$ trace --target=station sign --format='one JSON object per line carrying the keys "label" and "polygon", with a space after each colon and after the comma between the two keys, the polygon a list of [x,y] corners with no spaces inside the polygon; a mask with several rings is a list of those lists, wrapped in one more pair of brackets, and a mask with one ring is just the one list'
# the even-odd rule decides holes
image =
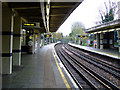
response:
{"label": "station sign", "polygon": [[27,30],[27,34],[32,35],[33,35],[33,29],[29,29],[31,30]]}
{"label": "station sign", "polygon": [[83,38],[87,35],[81,34],[77,34],[75,35],[79,38]]}
{"label": "station sign", "polygon": [[44,33],[44,37],[53,37],[52,33],[51,32],[49,33]]}
{"label": "station sign", "polygon": [[24,26],[36,26],[36,24],[34,23],[24,23]]}
{"label": "station sign", "polygon": [[34,28],[32,29],[36,28],[40,28],[40,23],[23,23],[22,26],[24,28]]}
{"label": "station sign", "polygon": [[46,36],[49,37],[49,35]]}
{"label": "station sign", "polygon": [[53,35],[45,35],[48,37],[53,37]]}
{"label": "station sign", "polygon": [[78,37],[84,37],[86,36],[78,35]]}
{"label": "station sign", "polygon": [[85,36],[81,36],[79,37],[83,37]]}

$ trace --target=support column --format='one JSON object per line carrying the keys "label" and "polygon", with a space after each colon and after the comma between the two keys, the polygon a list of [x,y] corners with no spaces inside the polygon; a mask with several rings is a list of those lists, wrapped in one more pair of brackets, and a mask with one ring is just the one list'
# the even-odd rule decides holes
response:
{"label": "support column", "polygon": [[103,49],[104,48],[103,41],[103,33],[100,33],[100,49]]}
{"label": "support column", "polygon": [[109,32],[108,35],[108,42],[109,40],[108,44],[109,49],[110,48],[114,48],[114,32]]}
{"label": "support column", "polygon": [[2,2],[0,2],[0,13],[1,11],[0,18],[0,89],[2,89],[2,74],[1,76],[2,72]]}
{"label": "support column", "polygon": [[0,90],[2,90],[2,2],[0,2],[0,14],[1,12],[0,17]]}
{"label": "support column", "polygon": [[46,37],[46,41],[48,45],[48,37]]}
{"label": "support column", "polygon": [[118,44],[119,52],[120,54],[120,29],[118,32],[118,41],[119,39]]}
{"label": "support column", "polygon": [[45,41],[45,35],[43,35],[43,43],[42,41],[43,45],[44,47]]}
{"label": "support column", "polygon": [[53,38],[53,34],[52,37],[52,43],[54,43]]}
{"label": "support column", "polygon": [[49,45],[51,42],[50,36],[49,35]]}
{"label": "support column", "polygon": [[2,4],[2,74],[11,74],[12,72],[12,50],[13,36],[13,21],[14,17],[12,15],[12,10],[8,8]]}
{"label": "support column", "polygon": [[28,52],[29,54],[33,54],[35,52],[34,48],[35,50],[35,37],[34,30],[32,29],[28,29],[26,32],[27,35],[26,40],[28,47]]}
{"label": "support column", "polygon": [[82,45],[82,38],[80,36],[80,45]]}
{"label": "support column", "polygon": [[13,37],[13,51],[12,49],[13,53],[13,65],[16,66],[20,66],[21,64],[21,35],[22,25],[22,21],[20,16],[16,15],[14,18],[14,24]]}
{"label": "support column", "polygon": [[35,54],[35,43],[36,45],[35,41],[36,43],[35,39],[36,41],[35,36],[35,32],[33,35],[33,42],[32,53]]}
{"label": "support column", "polygon": [[96,35],[97,43],[97,47],[99,50],[100,46],[100,34],[98,33]]}
{"label": "support column", "polygon": [[79,38],[79,46],[80,44],[80,36]]}
{"label": "support column", "polygon": [[41,41],[41,33],[38,33],[38,40],[37,38],[38,42],[37,40],[38,44],[38,49],[40,47]]}

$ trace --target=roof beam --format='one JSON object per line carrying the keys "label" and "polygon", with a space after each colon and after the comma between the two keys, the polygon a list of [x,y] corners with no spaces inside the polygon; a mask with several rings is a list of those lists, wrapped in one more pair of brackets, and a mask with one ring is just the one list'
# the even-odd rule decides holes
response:
{"label": "roof beam", "polygon": [[41,17],[41,14],[34,14],[34,12],[32,13],[26,13],[18,12],[20,16],[27,17],[31,16],[34,17]]}
{"label": "roof beam", "polygon": [[46,9],[44,3],[45,2],[40,2],[41,10],[42,15],[43,19],[44,26],[46,30],[47,33],[47,26],[46,22],[45,9]]}
{"label": "roof beam", "polygon": [[21,7],[19,8],[13,8],[17,10],[26,9],[39,9],[41,7]]}
{"label": "roof beam", "polygon": [[27,22],[28,22],[25,18],[21,17],[22,21]]}
{"label": "roof beam", "polygon": [[51,8],[69,8],[74,6],[72,5],[69,5],[65,6],[51,6]]}
{"label": "roof beam", "polygon": [[49,15],[53,17],[58,16],[65,16],[67,14],[52,14],[54,15]]}
{"label": "roof beam", "polygon": [[23,17],[26,18],[33,18],[40,19],[44,19],[40,16],[34,16],[36,17],[32,16],[27,16],[29,17]]}

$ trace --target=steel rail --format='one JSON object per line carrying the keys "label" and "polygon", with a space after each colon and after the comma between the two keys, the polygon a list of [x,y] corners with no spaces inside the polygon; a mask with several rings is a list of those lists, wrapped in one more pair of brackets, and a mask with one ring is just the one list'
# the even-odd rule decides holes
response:
{"label": "steel rail", "polygon": [[[81,68],[90,75],[99,82],[105,87],[107,88],[105,89],[110,89],[111,90],[112,88],[106,84],[98,78],[93,74],[80,64],[76,61],[74,60],[76,59],[71,58],[70,54],[69,57],[69,58]],[[65,52],[66,54],[67,56],[67,52]]]}
{"label": "steel rail", "polygon": [[80,90],[84,90],[80,83],[78,81],[74,76],[70,70],[67,66],[66,64],[65,66],[65,63],[62,59],[60,54],[59,51],[56,50],[58,56],[65,67],[69,73],[75,81],[76,83],[80,89]]}
{"label": "steel rail", "polygon": [[94,71],[90,68],[86,66],[76,59],[67,53],[69,56],[70,57],[74,59],[75,60],[86,69],[89,71],[98,78],[111,87],[112,89],[119,90],[119,88],[114,84],[106,79],[102,76],[98,74],[98,73]]}
{"label": "steel rail", "polygon": [[[102,59],[93,56],[91,55],[88,55],[89,57],[95,58],[93,59],[94,61],[101,63],[102,65],[105,65],[110,68],[115,70],[115,71],[120,73],[120,69],[117,67],[113,65],[105,62]],[[82,49],[79,48],[76,48],[76,47],[69,45],[68,46],[76,49],[82,50],[83,52],[79,51],[79,53],[83,53],[84,54],[83,52],[85,52],[85,50],[84,51]],[[71,49],[72,51],[73,49]],[[94,59],[96,59],[95,61]],[[91,52],[89,51],[89,52]],[[96,61],[97,60],[97,61]],[[104,64],[103,64],[104,63]]]}
{"label": "steel rail", "polygon": [[[65,48],[69,51],[73,53],[80,58],[81,58],[94,65],[99,68],[100,68],[109,73],[113,75],[117,78],[120,79],[120,75],[114,73],[102,67],[97,65],[94,63],[92,63],[93,61],[97,63],[97,61],[91,58],[88,58],[88,56],[82,55],[79,54],[69,49],[65,46]],[[109,70],[110,65],[109,67],[107,67]],[[100,62],[99,64],[101,64]],[[102,65],[103,65],[103,64],[102,63]]]}
{"label": "steel rail", "polygon": [[89,86],[90,84],[90,87],[97,90],[97,87],[86,77],[80,72],[82,71],[80,71],[71,63],[70,62],[67,57],[63,54],[61,50],[60,51],[61,54],[68,62],[75,70],[76,71],[77,71],[82,78],[88,83]]}

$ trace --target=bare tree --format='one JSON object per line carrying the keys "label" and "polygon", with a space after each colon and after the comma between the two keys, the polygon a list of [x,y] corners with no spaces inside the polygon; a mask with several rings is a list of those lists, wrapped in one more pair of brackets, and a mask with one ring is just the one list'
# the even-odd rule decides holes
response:
{"label": "bare tree", "polygon": [[118,5],[114,2],[111,2],[111,0],[109,0],[109,4],[108,7],[105,1],[104,3],[106,11],[105,9],[105,11],[101,10],[99,10],[100,15],[101,17],[102,23],[108,22],[114,20],[114,19],[117,14],[117,9]]}

